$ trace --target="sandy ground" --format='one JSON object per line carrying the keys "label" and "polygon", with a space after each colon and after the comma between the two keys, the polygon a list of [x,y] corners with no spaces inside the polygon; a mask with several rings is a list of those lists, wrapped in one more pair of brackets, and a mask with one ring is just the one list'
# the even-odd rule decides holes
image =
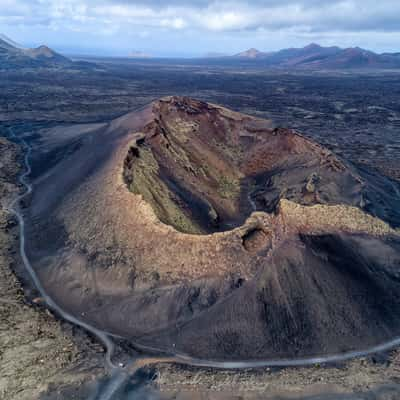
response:
{"label": "sandy ground", "polygon": [[292,368],[277,370],[265,369],[257,371],[241,371],[243,372],[202,370],[183,368],[178,366],[162,365],[158,366],[158,376],[156,383],[161,393],[170,394],[178,390],[183,394],[203,393],[205,399],[218,399],[229,394],[233,398],[253,399],[259,397],[269,399],[278,396],[299,399],[303,396],[332,393],[344,393],[348,394],[374,392],[380,387],[389,385],[397,386],[397,394],[400,399],[400,355],[397,351],[386,356],[379,356],[354,360],[349,363],[330,367],[318,366],[307,368]]}
{"label": "sandy ground", "polygon": [[[77,331],[69,325],[56,321],[53,315],[37,306],[33,307],[25,297],[22,287],[12,270],[17,270],[19,265],[17,245],[18,237],[16,223],[1,209],[0,214],[0,373],[0,400],[36,400],[42,392],[55,391],[61,386],[71,384],[78,385],[93,379],[102,372],[102,348],[90,340],[83,332]],[[17,161],[19,148],[0,137],[0,198],[3,205],[13,197],[18,190],[15,184],[18,167]],[[28,297],[35,297],[34,292],[27,290]]]}

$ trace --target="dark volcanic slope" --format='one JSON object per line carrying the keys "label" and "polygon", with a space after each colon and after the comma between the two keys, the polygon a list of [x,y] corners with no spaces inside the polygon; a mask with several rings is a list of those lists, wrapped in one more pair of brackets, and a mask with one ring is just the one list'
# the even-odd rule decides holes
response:
{"label": "dark volcanic slope", "polygon": [[28,253],[46,288],[63,307],[102,328],[130,339],[168,350],[178,350],[203,358],[235,359],[295,357],[338,352],[363,348],[400,336],[400,236],[393,227],[399,225],[399,185],[379,176],[360,172],[322,147],[287,129],[274,129],[269,122],[236,113],[220,107],[185,98],[170,97],[104,125],[63,127],[42,132],[41,143],[34,150],[34,193],[27,209]]}
{"label": "dark volcanic slope", "polygon": [[[265,355],[285,358],[321,354],[332,354],[354,348],[365,348],[373,342],[366,337],[374,337],[382,340],[390,338],[394,331],[400,332],[399,294],[400,284],[400,239],[376,240],[363,235],[328,234],[324,235],[301,235],[282,244],[267,262],[262,263],[257,279],[252,279],[208,312],[199,314],[197,318],[181,325],[178,329],[174,327],[158,336],[146,338],[147,343],[163,343],[167,340],[185,351],[199,355],[207,354],[211,348],[215,358],[232,357],[246,359]],[[391,260],[390,268],[386,263],[387,258]]]}

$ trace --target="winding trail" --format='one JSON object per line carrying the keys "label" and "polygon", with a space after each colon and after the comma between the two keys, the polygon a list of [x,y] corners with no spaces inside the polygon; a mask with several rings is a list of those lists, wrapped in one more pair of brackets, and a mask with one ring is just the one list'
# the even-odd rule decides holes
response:
{"label": "winding trail", "polygon": [[26,181],[31,172],[31,167],[29,161],[30,156],[33,148],[22,138],[17,139],[17,138],[11,127],[10,129],[11,137],[15,140],[20,142],[27,150],[24,157],[24,161],[26,169],[24,173],[19,178],[19,182],[25,188],[25,192],[16,197],[8,206],[5,210],[17,218],[19,226],[19,235],[20,239],[19,248],[21,257],[25,267],[31,278],[35,286],[40,293],[48,307],[61,316],[65,320],[86,330],[98,338],[104,345],[106,349],[106,365],[111,370],[117,368],[112,361],[112,357],[114,350],[114,344],[107,334],[76,318],[59,307],[46,292],[31,264],[26,254],[25,245],[25,223],[22,212],[19,209],[19,205],[21,201],[32,193],[33,189],[32,185]]}
{"label": "winding trail", "polygon": [[155,354],[164,354],[163,356],[145,357],[135,359],[125,367],[115,365],[112,360],[114,350],[113,335],[100,330],[64,311],[46,292],[27,256],[25,248],[25,221],[19,206],[20,202],[32,193],[33,189],[32,185],[27,181],[31,172],[30,159],[32,148],[24,138],[18,138],[10,127],[10,137],[24,146],[26,150],[24,161],[26,170],[19,178],[19,182],[26,190],[18,196],[4,209],[18,219],[20,241],[19,248],[20,254],[25,267],[37,289],[40,293],[48,307],[67,321],[86,330],[98,338],[106,348],[106,354],[105,358],[106,366],[112,377],[101,394],[95,396],[94,400],[111,400],[115,394],[119,390],[129,377],[133,375],[142,367],[161,363],[172,363],[197,367],[234,370],[271,367],[296,367],[347,361],[351,359],[390,350],[400,345],[400,336],[392,340],[367,349],[339,354],[293,359],[262,360],[226,361],[202,360],[179,352],[169,356],[165,351],[136,343],[132,344],[135,348],[146,353]]}

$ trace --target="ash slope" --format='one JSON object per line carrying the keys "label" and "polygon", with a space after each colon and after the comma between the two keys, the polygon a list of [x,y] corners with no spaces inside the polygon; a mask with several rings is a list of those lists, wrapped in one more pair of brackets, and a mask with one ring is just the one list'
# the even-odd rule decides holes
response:
{"label": "ash slope", "polygon": [[366,348],[400,335],[400,239],[395,227],[399,225],[399,213],[396,208],[400,201],[398,185],[381,176],[364,174],[315,143],[290,130],[273,128],[271,122],[250,117],[214,105],[172,96],[104,125],[62,127],[42,132],[41,142],[34,150],[34,192],[27,209],[28,253],[46,288],[60,305],[99,327],[137,342],[173,352],[177,350],[200,358],[239,359],[304,357]]}

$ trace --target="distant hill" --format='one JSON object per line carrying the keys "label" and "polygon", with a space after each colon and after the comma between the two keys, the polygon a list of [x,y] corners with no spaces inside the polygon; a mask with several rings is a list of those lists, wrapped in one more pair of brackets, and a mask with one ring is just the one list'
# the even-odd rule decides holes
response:
{"label": "distant hill", "polygon": [[141,51],[132,51],[129,55],[130,58],[152,58],[152,55]]}
{"label": "distant hill", "polygon": [[0,69],[17,69],[21,68],[50,67],[56,68],[72,66],[74,63],[69,59],[54,51],[46,46],[39,46],[41,47],[31,49],[20,46],[4,35],[0,35]]}
{"label": "distant hill", "polygon": [[267,57],[269,53],[264,53],[254,48],[252,48],[237,54],[232,57],[239,58],[256,59],[263,58]]}
{"label": "distant hill", "polygon": [[399,53],[389,53],[379,54],[357,47],[343,49],[337,46],[325,47],[313,43],[302,48],[289,48],[274,52],[266,53],[253,48],[230,57],[229,59],[262,61],[266,66],[286,68],[321,69],[384,68],[400,68],[400,58]]}

